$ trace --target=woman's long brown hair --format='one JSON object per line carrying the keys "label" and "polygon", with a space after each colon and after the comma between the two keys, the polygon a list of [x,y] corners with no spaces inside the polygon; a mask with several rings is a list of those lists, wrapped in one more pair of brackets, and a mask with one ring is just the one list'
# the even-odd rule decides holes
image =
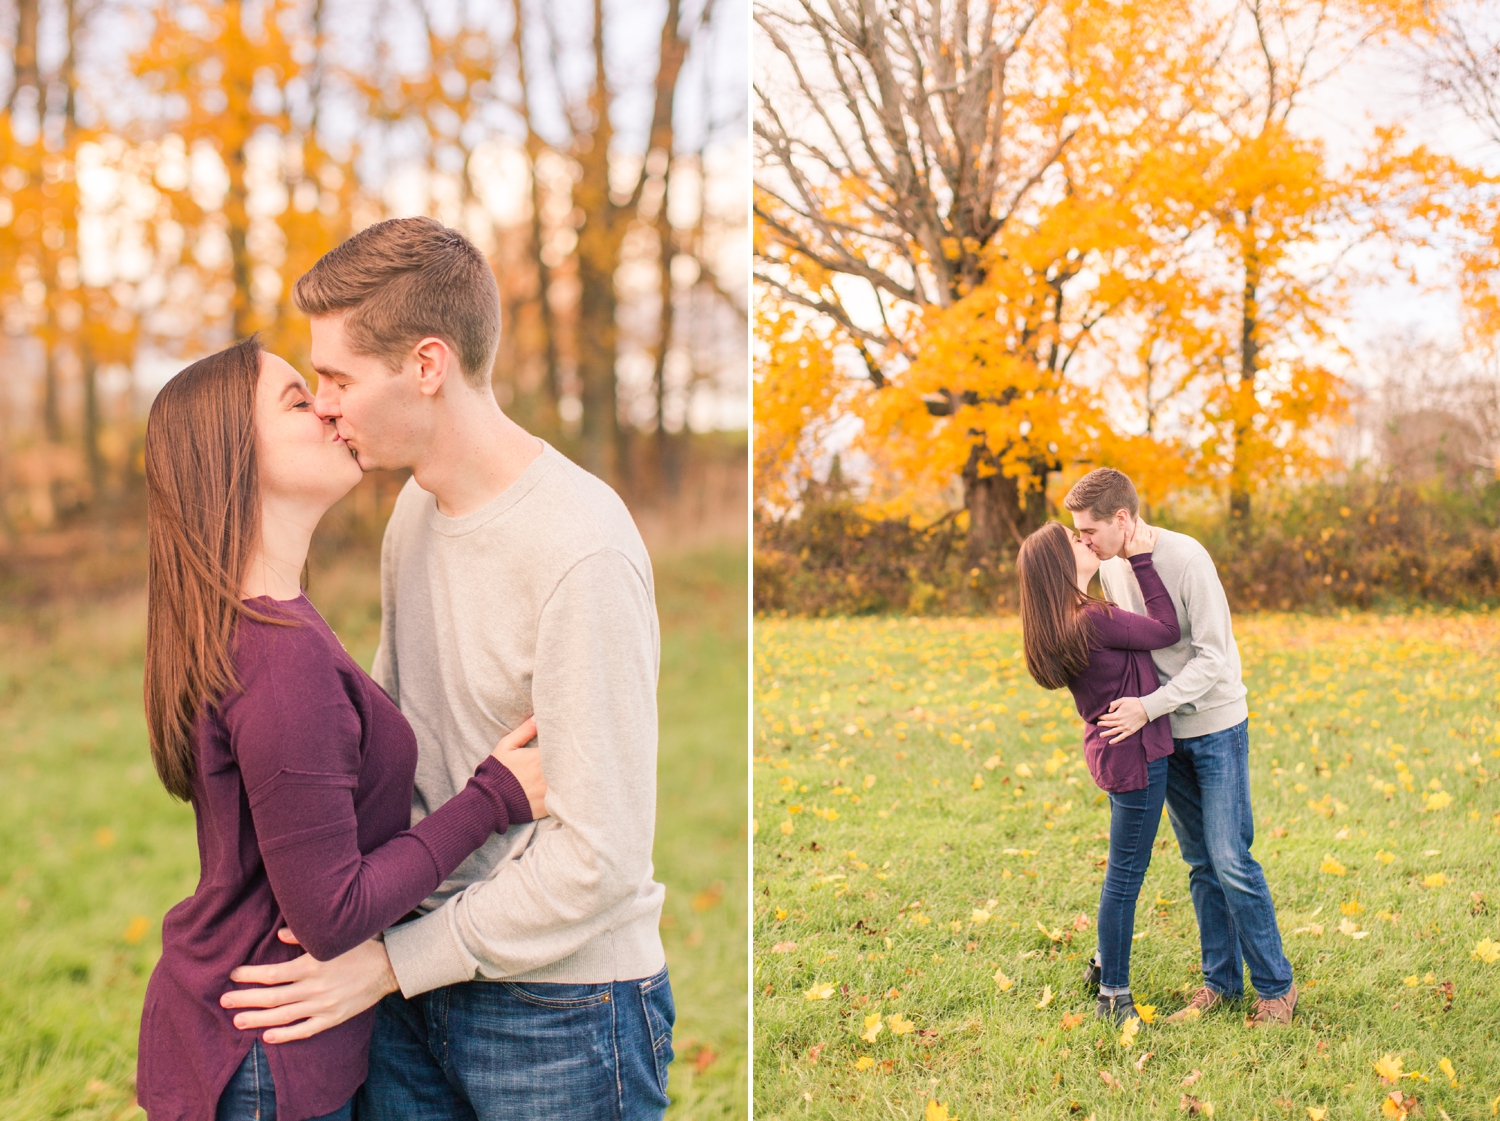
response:
{"label": "woman's long brown hair", "polygon": [[261,364],[261,343],[254,336],[184,368],[161,389],[150,410],[145,440],[148,540],[148,606],[144,685],[146,713],[153,763],[168,792],[190,802],[195,766],[193,731],[200,714],[237,686],[231,654],[232,631],[239,615],[263,618],[243,605],[239,595],[248,562],[258,542],[260,511],[254,406]]}
{"label": "woman's long brown hair", "polygon": [[1030,534],[1022,543],[1017,560],[1020,589],[1019,603],[1025,657],[1029,673],[1045,689],[1064,688],[1087,667],[1092,629],[1084,605],[1103,602],[1078,589],[1077,568],[1069,533],[1062,524],[1052,521]]}

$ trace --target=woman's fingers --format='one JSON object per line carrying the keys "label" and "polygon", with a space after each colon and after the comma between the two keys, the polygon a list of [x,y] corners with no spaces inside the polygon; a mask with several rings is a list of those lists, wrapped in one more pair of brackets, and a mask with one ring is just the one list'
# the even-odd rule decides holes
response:
{"label": "woman's fingers", "polygon": [[529,716],[522,724],[502,738],[497,747],[502,750],[508,750],[518,748],[534,739],[537,734],[537,728],[534,716]]}

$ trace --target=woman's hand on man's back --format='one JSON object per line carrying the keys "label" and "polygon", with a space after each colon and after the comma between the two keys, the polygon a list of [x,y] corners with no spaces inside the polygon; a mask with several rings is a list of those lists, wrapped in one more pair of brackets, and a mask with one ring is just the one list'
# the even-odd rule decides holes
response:
{"label": "woman's hand on man's back", "polygon": [[548,816],[545,800],[547,785],[541,769],[540,749],[522,746],[535,739],[537,732],[535,717],[529,717],[522,724],[503,738],[491,754],[518,779],[526,793],[534,820]]}

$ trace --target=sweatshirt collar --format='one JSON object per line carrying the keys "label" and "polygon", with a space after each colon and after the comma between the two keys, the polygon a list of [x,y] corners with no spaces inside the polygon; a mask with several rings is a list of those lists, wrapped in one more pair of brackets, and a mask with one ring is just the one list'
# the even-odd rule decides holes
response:
{"label": "sweatshirt collar", "polygon": [[477,510],[459,517],[451,517],[440,512],[433,497],[427,523],[433,531],[444,536],[459,537],[480,528],[509,510],[524,498],[548,474],[556,467],[562,455],[543,439],[542,452],[528,465],[518,477],[495,497]]}

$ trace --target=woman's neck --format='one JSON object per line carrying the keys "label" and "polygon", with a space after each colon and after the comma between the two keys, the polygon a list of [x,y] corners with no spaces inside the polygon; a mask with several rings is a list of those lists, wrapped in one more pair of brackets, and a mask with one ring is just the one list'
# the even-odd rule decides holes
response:
{"label": "woman's neck", "polygon": [[278,600],[296,599],[301,593],[301,575],[306,563],[313,531],[321,517],[321,511],[315,514],[295,506],[263,501],[259,540],[247,563],[241,590],[241,599],[267,597]]}

